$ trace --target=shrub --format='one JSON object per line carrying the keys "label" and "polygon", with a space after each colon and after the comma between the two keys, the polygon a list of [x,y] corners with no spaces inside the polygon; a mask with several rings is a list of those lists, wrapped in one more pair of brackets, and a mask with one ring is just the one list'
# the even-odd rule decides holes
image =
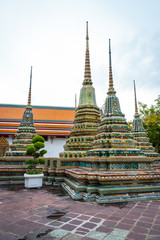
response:
{"label": "shrub", "polygon": [[41,142],[44,143],[45,141],[45,140],[42,136],[36,135],[32,140],[32,142],[33,144],[37,142]]}
{"label": "shrub", "polygon": [[44,148],[44,146],[45,146],[43,142],[38,142],[40,141],[34,143],[34,148],[35,146],[36,150],[38,150],[42,148]]}
{"label": "shrub", "polygon": [[44,140],[45,142],[44,138],[38,135],[36,136],[32,139],[33,146],[28,146],[26,150],[26,155],[33,156],[34,159],[32,160],[26,160],[26,163],[29,164],[28,167],[28,172],[26,173],[31,174],[38,174],[43,172],[39,169],[36,169],[36,166],[39,164],[45,164],[45,160],[40,158],[39,157],[43,156],[46,152],[47,154],[47,150],[43,149],[44,150],[39,151],[40,149],[45,147]]}

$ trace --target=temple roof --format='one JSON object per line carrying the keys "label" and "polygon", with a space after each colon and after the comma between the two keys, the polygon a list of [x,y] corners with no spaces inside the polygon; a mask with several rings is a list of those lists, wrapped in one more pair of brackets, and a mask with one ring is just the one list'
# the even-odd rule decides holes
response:
{"label": "temple roof", "polygon": [[[39,134],[44,135],[63,135],[67,136],[69,133],[71,129],[74,118],[75,112],[75,108],[63,107],[41,106],[32,106],[32,111],[34,115],[34,124],[36,128],[36,132]],[[24,111],[26,106],[24,105],[4,104],[0,104],[0,134],[15,134],[17,131],[19,125],[20,125]]]}

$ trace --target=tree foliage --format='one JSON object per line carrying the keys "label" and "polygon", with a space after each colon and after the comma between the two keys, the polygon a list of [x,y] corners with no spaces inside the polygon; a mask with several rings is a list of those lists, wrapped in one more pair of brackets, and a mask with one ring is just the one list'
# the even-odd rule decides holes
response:
{"label": "tree foliage", "polygon": [[33,156],[34,159],[32,160],[26,160],[26,163],[29,164],[28,167],[28,173],[31,174],[35,174],[40,173],[40,170],[36,169],[36,166],[39,164],[45,164],[45,160],[41,158],[38,157],[42,157],[46,152],[47,154],[47,150],[44,149],[40,151],[40,149],[44,148],[45,147],[44,140],[45,142],[44,138],[38,135],[36,135],[32,140],[33,145],[27,147],[26,151],[26,155]]}
{"label": "tree foliage", "polygon": [[145,128],[149,138],[150,138],[150,141],[156,149],[156,151],[160,153],[160,94],[156,100],[155,98],[155,105],[151,105],[150,107],[146,106],[148,105],[140,102],[139,103],[140,111],[140,115],[141,115],[144,127]]}

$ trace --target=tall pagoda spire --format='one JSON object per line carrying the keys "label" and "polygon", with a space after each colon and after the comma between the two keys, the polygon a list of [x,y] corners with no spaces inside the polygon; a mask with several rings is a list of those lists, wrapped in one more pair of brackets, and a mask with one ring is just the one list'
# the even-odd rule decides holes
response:
{"label": "tall pagoda spire", "polygon": [[28,97],[28,102],[24,112],[23,115],[21,123],[18,128],[16,136],[16,139],[12,141],[14,142],[10,145],[11,151],[7,151],[5,155],[8,156],[25,156],[26,148],[31,145],[32,145],[32,139],[36,134],[36,130],[34,126],[33,114],[31,104],[31,96],[32,78],[32,68],[31,66],[30,77],[30,81]]}
{"label": "tall pagoda spire", "polygon": [[85,72],[84,77],[83,84],[80,90],[79,103],[77,108],[76,109],[75,113],[75,117],[70,135],[66,142],[64,146],[64,152],[60,153],[60,156],[63,157],[75,158],[85,156],[87,150],[91,149],[92,147],[92,143],[94,138],[97,133],[97,131],[100,121],[100,112],[98,107],[97,106],[96,101],[95,90],[92,84],[90,67],[89,50],[88,24],[88,22],[86,22],[86,42],[85,65]]}
{"label": "tall pagoda spire", "polygon": [[113,81],[112,68],[111,53],[111,41],[109,38],[109,85],[108,94],[111,94],[116,93],[114,89]]}
{"label": "tall pagoda spire", "polygon": [[138,115],[138,111],[137,102],[136,91],[135,80],[133,80],[134,85],[134,89],[135,103],[135,115]]}
{"label": "tall pagoda spire", "polygon": [[89,47],[89,42],[88,27],[88,20],[86,23],[86,47],[85,62],[85,69],[84,78],[83,85],[92,85],[91,74],[90,66],[90,62]]}
{"label": "tall pagoda spire", "polygon": [[28,102],[27,106],[30,106],[31,108],[31,94],[32,80],[32,67],[31,65],[30,78],[30,82],[29,91],[28,98]]}
{"label": "tall pagoda spire", "polygon": [[111,41],[109,38],[109,86],[107,94],[108,95],[105,102],[104,114],[110,115],[114,114],[118,115],[117,114],[122,116],[122,115],[124,116],[121,111],[119,101],[117,97],[116,96],[116,91],[114,89],[113,79],[112,72],[111,54]]}

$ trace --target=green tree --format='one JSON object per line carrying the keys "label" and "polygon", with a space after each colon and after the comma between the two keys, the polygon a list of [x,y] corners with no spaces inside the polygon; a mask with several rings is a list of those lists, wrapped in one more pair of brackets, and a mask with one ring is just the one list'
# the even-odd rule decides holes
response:
{"label": "green tree", "polygon": [[43,137],[38,135],[36,135],[32,140],[33,145],[27,147],[26,151],[26,155],[31,156],[35,159],[31,160],[32,159],[26,160],[27,165],[28,163],[28,174],[38,174],[42,172],[40,169],[36,169],[36,166],[39,164],[45,164],[45,160],[42,158],[45,153],[46,155],[47,151],[48,150],[42,149],[44,150],[39,150],[45,147],[44,141],[45,141]]}
{"label": "green tree", "polygon": [[160,94],[156,100],[155,98],[155,105],[150,105],[152,106],[148,107],[147,104],[144,104],[140,102],[139,103],[140,111],[140,115],[141,115],[144,127],[145,128],[149,138],[150,138],[150,141],[156,149],[156,151],[160,153]]}

